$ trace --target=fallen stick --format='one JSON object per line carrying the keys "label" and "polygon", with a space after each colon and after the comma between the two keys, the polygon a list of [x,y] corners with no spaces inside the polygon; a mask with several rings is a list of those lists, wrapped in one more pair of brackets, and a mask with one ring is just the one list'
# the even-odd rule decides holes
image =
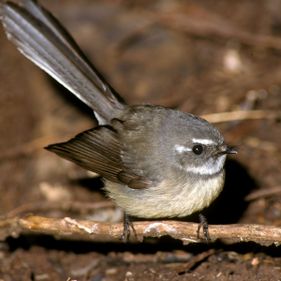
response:
{"label": "fallen stick", "polygon": [[[85,220],[78,220],[67,217],[61,219],[36,216],[31,215],[21,218],[17,217],[4,219],[0,220],[0,240],[4,241],[8,236],[17,237],[22,234],[42,234],[51,235],[59,239],[77,240],[99,242],[122,242],[121,238],[123,231],[123,223],[108,223]],[[219,239],[226,243],[253,242],[265,246],[269,246],[273,244],[278,247],[281,243],[281,228],[267,225],[243,224],[233,224],[229,225],[209,225],[209,232],[212,243]],[[197,234],[198,224],[194,223],[178,221],[139,221],[134,223],[134,227],[136,232],[136,237],[134,234],[130,235],[129,241],[134,243],[143,242],[144,238],[151,237],[159,237],[167,235],[175,239],[181,240],[184,244],[204,242],[204,239],[198,239]]]}

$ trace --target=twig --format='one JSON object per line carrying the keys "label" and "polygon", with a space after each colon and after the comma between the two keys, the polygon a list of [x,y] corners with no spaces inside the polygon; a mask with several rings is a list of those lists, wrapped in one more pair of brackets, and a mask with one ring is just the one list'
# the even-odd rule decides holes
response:
{"label": "twig", "polygon": [[183,8],[181,12],[179,9],[155,13],[150,17],[164,26],[198,37],[209,38],[220,38],[226,40],[235,40],[245,45],[257,48],[268,48],[280,51],[281,49],[281,39],[278,37],[269,35],[255,34],[242,30],[233,25],[227,20],[214,13],[211,13],[199,6],[194,6],[190,12]]}
{"label": "twig", "polygon": [[121,50],[125,48],[137,38],[141,36],[150,28],[155,24],[161,25],[167,28],[175,30],[192,36],[204,38],[212,38],[210,39],[218,38],[224,40],[236,41],[244,45],[256,48],[264,48],[273,49],[279,51],[281,50],[281,39],[276,36],[260,34],[254,34],[244,30],[234,25],[227,19],[217,14],[205,9],[200,5],[194,4],[189,6],[184,5],[180,5],[164,10],[153,11],[153,13],[145,11],[142,17],[146,20],[142,25],[142,26],[134,30],[129,34],[122,41],[118,43],[119,45],[118,49]]}
{"label": "twig", "polygon": [[12,159],[20,156],[21,155],[27,155],[37,150],[41,149],[49,143],[53,142],[57,138],[50,136],[42,136],[29,141],[25,143],[4,151],[1,151],[1,158],[0,162],[8,159]]}
{"label": "twig", "polygon": [[177,265],[178,269],[178,273],[181,274],[186,273],[190,271],[199,265],[205,260],[212,255],[215,254],[216,250],[212,248],[199,254],[195,256],[187,262],[186,263],[182,263],[179,265]]}
{"label": "twig", "polygon": [[[0,240],[4,240],[10,236],[16,237],[22,234],[32,234],[36,233],[52,235],[60,239],[81,240],[99,242],[122,242],[121,238],[123,231],[123,223],[107,223],[84,220],[77,220],[67,217],[61,219],[36,216],[28,216],[23,218],[18,217],[0,220]],[[234,224],[232,225],[209,225],[209,232],[211,241],[215,241],[219,239],[227,243],[247,242],[251,241],[261,245],[268,246],[274,244],[278,247],[281,243],[281,227],[262,225],[250,225]],[[134,226],[136,231],[137,237],[131,234],[130,242],[142,242],[145,237],[159,237],[167,235],[175,239],[179,239],[185,244],[203,242],[197,238],[197,232],[198,224],[178,221],[143,221],[141,222],[134,222]]]}
{"label": "twig", "polygon": [[9,218],[22,215],[27,213],[38,212],[42,211],[49,212],[54,210],[59,211],[57,210],[63,211],[80,213],[91,212],[102,209],[107,208],[114,208],[115,206],[112,201],[106,200],[107,201],[95,202],[75,202],[71,201],[55,202],[33,202],[27,203],[16,208],[8,212],[7,214],[0,216],[0,218]]}
{"label": "twig", "polygon": [[275,187],[268,189],[263,189],[255,191],[251,193],[247,196],[246,196],[245,200],[248,201],[253,201],[261,198],[270,197],[275,195],[281,193],[281,187],[279,186],[280,187]]}
{"label": "twig", "polygon": [[211,123],[218,123],[236,121],[240,120],[269,119],[276,119],[281,116],[281,114],[279,111],[261,110],[253,110],[247,111],[242,110],[238,111],[224,112],[208,114],[201,116],[203,118],[207,120]]}

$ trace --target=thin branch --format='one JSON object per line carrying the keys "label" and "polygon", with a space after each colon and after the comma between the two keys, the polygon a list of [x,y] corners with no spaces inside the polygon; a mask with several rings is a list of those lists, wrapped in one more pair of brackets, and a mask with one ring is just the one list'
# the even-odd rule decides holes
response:
{"label": "thin branch", "polygon": [[247,201],[252,201],[263,198],[270,197],[277,195],[281,193],[281,187],[279,186],[275,187],[264,189],[260,189],[253,192],[246,196],[245,199]]}
{"label": "thin branch", "polygon": [[240,110],[238,111],[223,112],[217,113],[208,114],[201,116],[201,117],[207,120],[211,123],[217,123],[228,122],[245,120],[266,119],[277,119],[281,117],[281,112],[277,111],[263,110],[250,110],[248,111]]}
{"label": "thin branch", "polygon": [[4,151],[1,151],[1,158],[0,162],[4,162],[8,159],[13,159],[18,157],[22,155],[26,155],[30,154],[35,151],[41,149],[49,143],[55,142],[56,138],[52,136],[43,136],[34,139],[27,142],[11,148]]}
{"label": "thin branch", "polygon": [[[123,231],[123,223],[108,223],[85,220],[77,220],[67,217],[61,219],[36,216],[27,216],[23,218],[16,217],[0,220],[0,240],[4,240],[10,236],[16,237],[22,234],[32,234],[36,233],[52,235],[60,239],[78,240],[100,242],[122,242],[121,238]],[[262,225],[231,224],[233,225],[209,225],[209,232],[212,242],[220,239],[226,243],[249,242],[254,242],[264,246],[268,246],[273,244],[277,246],[281,245],[281,227]],[[147,237],[159,237],[167,235],[175,239],[181,240],[185,244],[203,242],[197,238],[197,233],[198,224],[178,221],[143,221],[141,222],[134,222],[134,226],[137,236],[133,235],[130,236],[130,242],[142,242]]]}
{"label": "thin branch", "polygon": [[98,210],[110,208],[114,208],[115,206],[113,202],[108,200],[104,200],[106,201],[88,203],[90,202],[69,201],[57,202],[33,202],[27,203],[16,208],[10,211],[4,215],[0,216],[0,220],[3,218],[11,218],[17,216],[22,216],[27,213],[42,212],[49,212],[55,210],[57,211],[83,213],[89,213]]}
{"label": "thin branch", "polygon": [[162,25],[175,30],[186,33],[192,36],[207,38],[220,38],[224,40],[235,40],[245,45],[253,47],[274,49],[280,52],[281,48],[281,40],[279,37],[275,36],[259,34],[254,34],[244,30],[242,30],[231,24],[228,20],[223,18],[216,14],[206,10],[199,6],[192,6],[196,9],[192,9],[189,13],[186,9],[178,10],[180,9],[170,10],[167,12],[162,12],[154,13],[151,17],[154,21],[162,24]]}
{"label": "thin branch", "polygon": [[193,36],[201,38],[208,38],[213,40],[215,38],[226,40],[236,41],[243,45],[258,48],[262,48],[273,49],[277,51],[281,51],[281,39],[277,36],[261,34],[254,34],[248,31],[242,29],[234,25],[227,19],[220,16],[219,14],[213,13],[205,9],[200,5],[193,4],[188,6],[179,6],[176,8],[171,8],[168,10],[160,10],[152,12],[144,12],[142,17],[144,20],[141,26],[135,29],[118,43],[117,49],[119,51],[126,48],[135,38],[139,38],[141,36],[157,23],[167,28]]}

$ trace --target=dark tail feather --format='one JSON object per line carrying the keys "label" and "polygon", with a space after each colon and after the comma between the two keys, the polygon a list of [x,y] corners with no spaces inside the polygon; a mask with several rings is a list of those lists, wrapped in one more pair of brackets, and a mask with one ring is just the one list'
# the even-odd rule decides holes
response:
{"label": "dark tail feather", "polygon": [[12,41],[13,41],[19,50],[23,54],[65,87],[96,112],[104,124],[118,115],[124,108],[124,103],[120,102],[119,98],[109,85],[104,81],[91,64],[70,35],[54,17],[47,11],[32,0],[23,0],[24,7],[21,7],[14,3],[8,2],[0,4],[0,17],[8,37]]}

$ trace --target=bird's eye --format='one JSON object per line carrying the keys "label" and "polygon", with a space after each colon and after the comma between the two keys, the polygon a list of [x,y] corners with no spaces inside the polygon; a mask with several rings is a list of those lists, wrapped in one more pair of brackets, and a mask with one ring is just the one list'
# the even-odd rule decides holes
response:
{"label": "bird's eye", "polygon": [[197,155],[203,154],[202,153],[204,149],[203,150],[203,145],[199,144],[195,145],[194,145],[192,149],[193,153],[194,153]]}

